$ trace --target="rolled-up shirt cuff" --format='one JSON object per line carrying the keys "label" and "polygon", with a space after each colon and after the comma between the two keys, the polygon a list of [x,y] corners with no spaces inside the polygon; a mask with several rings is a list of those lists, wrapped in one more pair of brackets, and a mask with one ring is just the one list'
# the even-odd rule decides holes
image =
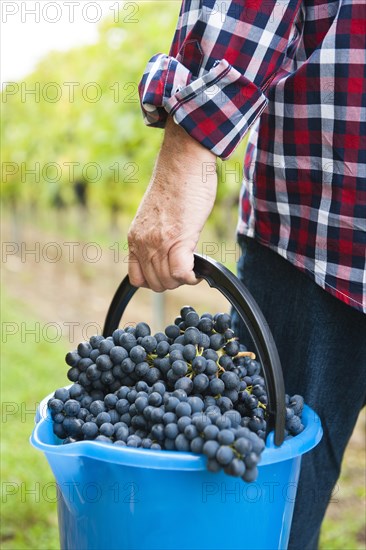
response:
{"label": "rolled-up shirt cuff", "polygon": [[175,58],[158,53],[149,62],[139,86],[140,98],[145,124],[157,127],[164,127],[168,114],[195,139],[217,156],[227,160],[253,123],[254,123],[266,106],[268,101],[262,90],[233,67],[224,59],[216,61],[211,70],[201,77],[193,79],[189,70]]}

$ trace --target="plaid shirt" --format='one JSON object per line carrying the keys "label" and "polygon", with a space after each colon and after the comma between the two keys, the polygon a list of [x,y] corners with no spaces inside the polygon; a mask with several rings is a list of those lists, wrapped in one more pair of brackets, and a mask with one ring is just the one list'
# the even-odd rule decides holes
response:
{"label": "plaid shirt", "polygon": [[145,124],[162,128],[169,113],[195,139],[223,159],[228,158],[246,133],[251,128],[245,157],[239,232],[254,237],[283,256],[333,295],[356,309],[366,311],[366,5],[366,0],[184,0],[169,57],[158,53],[149,61],[139,87]]}

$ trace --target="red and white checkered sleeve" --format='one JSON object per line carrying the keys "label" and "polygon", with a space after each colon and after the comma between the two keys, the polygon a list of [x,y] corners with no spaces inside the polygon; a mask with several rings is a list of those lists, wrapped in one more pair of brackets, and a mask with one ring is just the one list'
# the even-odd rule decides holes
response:
{"label": "red and white checkered sleeve", "polygon": [[168,115],[172,116],[189,134],[216,155],[224,159],[228,158],[245,134],[267,105],[266,88],[282,64],[288,46],[296,31],[296,22],[300,13],[301,0],[285,0],[279,3],[274,0],[228,0],[217,3],[213,0],[183,0],[177,27],[169,55],[159,54],[152,57],[148,63],[139,86],[140,101],[145,123],[150,126],[164,127]]}

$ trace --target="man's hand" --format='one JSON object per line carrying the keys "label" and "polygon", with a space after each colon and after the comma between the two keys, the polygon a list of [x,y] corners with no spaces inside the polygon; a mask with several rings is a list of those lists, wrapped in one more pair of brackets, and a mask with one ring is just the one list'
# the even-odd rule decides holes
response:
{"label": "man's hand", "polygon": [[144,286],[158,292],[176,288],[183,284],[198,284],[193,271],[193,254],[203,227],[213,207],[216,195],[217,180],[216,171],[216,157],[192,138],[169,117],[167,123],[163,142],[149,185],[129,230],[128,239],[130,253],[129,266],[129,277],[132,285],[139,287]]}

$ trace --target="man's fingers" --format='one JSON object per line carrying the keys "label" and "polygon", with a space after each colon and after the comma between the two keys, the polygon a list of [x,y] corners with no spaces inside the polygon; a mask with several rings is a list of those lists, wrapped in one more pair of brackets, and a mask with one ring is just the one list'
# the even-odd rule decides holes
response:
{"label": "man's fingers", "polygon": [[181,283],[175,279],[171,276],[169,263],[167,254],[162,257],[158,257],[158,255],[154,255],[151,260],[155,271],[161,283],[165,290],[172,290],[179,287]]}
{"label": "man's fingers", "polygon": [[143,272],[146,281],[149,288],[156,292],[161,292],[165,290],[164,286],[160,280],[158,275],[155,270],[151,261],[147,261],[141,262],[141,268]]}
{"label": "man's fingers", "polygon": [[137,287],[144,287],[149,288],[156,292],[160,292],[177,288],[183,284],[196,285],[201,281],[196,278],[193,270],[194,262],[194,256],[190,246],[178,245],[172,247],[168,253],[163,255],[155,254],[150,260],[146,260],[139,259],[136,253],[130,252],[129,259],[129,276],[131,284]]}
{"label": "man's fingers", "polygon": [[188,247],[180,246],[175,246],[170,250],[168,255],[170,275],[173,279],[181,284],[186,284],[193,285],[198,284],[200,280],[196,278],[193,270],[194,262],[194,256],[192,251]]}
{"label": "man's fingers", "polygon": [[143,287],[148,288],[148,285],[136,256],[130,251],[128,261],[129,265],[128,266],[128,273],[130,282],[133,286],[138,287]]}

